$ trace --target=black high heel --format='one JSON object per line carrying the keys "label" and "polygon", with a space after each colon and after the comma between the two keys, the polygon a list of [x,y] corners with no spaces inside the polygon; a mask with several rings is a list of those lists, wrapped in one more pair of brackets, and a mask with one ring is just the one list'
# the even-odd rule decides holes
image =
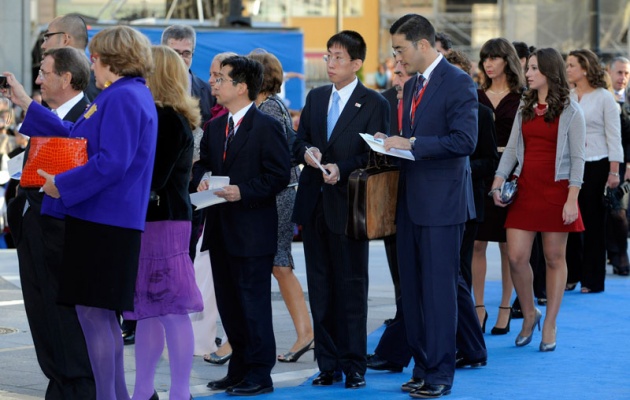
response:
{"label": "black high heel", "polygon": [[488,320],[488,314],[486,310],[485,309],[485,305],[475,305],[475,308],[484,308],[484,311],[485,313],[481,327],[482,333],[485,333],[487,318]]}
{"label": "black high heel", "polygon": [[301,356],[307,352],[307,351],[315,349],[314,348],[314,339],[307,344],[307,345],[295,352],[288,352],[282,355],[277,357],[278,362],[297,362]]}
{"label": "black high heel", "polygon": [[491,331],[492,336],[493,335],[502,335],[507,334],[510,330],[510,324],[512,316],[511,312],[512,308],[513,307],[505,307],[499,306],[499,309],[507,310],[511,310],[508,314],[508,320],[507,325],[503,328],[493,327]]}

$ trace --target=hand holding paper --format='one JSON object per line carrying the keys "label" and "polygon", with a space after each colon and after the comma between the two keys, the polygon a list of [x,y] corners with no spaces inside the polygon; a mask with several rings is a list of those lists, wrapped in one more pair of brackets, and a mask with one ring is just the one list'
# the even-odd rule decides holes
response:
{"label": "hand holding paper", "polygon": [[[363,138],[373,151],[383,154],[406,159],[411,160],[416,160],[412,153],[408,150],[403,150],[396,148],[391,148],[387,150],[384,145],[385,141],[382,139],[376,138],[370,134],[362,133],[358,134]],[[399,138],[403,140],[407,141],[407,139],[400,137],[388,137],[388,141]]]}
{"label": "hand holding paper", "polygon": [[[323,173],[326,176],[330,176],[330,174],[321,164],[319,160],[315,155],[312,150],[314,148],[310,148],[306,147],[305,155],[306,153],[311,159],[314,166],[315,167],[319,168]],[[316,151],[319,152],[319,150],[315,148]],[[313,166],[310,163],[308,164],[312,166]]]}

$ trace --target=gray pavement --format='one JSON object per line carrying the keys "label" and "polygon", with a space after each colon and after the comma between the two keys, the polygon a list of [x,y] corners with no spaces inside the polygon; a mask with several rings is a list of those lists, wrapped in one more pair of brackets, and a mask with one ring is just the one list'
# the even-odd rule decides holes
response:
{"label": "gray pavement", "polygon": [[[20,286],[17,256],[15,250],[0,250],[0,400],[13,399],[27,400],[44,398],[47,380],[38,366],[25,313]],[[383,324],[383,320],[393,317],[395,312],[394,293],[382,241],[372,241],[370,245],[370,257],[369,262],[370,276],[367,331],[371,332]],[[276,363],[271,375],[276,387],[298,386],[318,371],[311,351],[295,363]],[[282,299],[276,281],[272,279],[272,303],[274,319],[274,329],[278,353],[283,353],[289,350],[295,340],[295,333],[291,319]],[[219,366],[211,365],[203,361],[202,357],[195,357],[190,380],[192,396],[216,394],[207,389],[206,385],[209,380],[218,379],[226,375],[227,365]],[[168,399],[168,390],[170,383],[170,375],[166,350],[157,368],[155,385],[161,399]],[[296,266],[295,273],[306,293],[307,288],[302,243],[293,243],[293,252]],[[488,280],[500,280],[499,253],[496,244],[489,244],[488,249]],[[130,393],[132,394],[135,376],[134,346],[125,346],[126,378]]]}

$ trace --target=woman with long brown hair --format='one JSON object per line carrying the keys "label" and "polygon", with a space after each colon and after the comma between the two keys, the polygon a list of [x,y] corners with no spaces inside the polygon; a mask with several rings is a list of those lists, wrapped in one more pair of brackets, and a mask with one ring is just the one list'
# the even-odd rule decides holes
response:
{"label": "woman with long brown hair", "polygon": [[524,318],[522,328],[514,343],[520,348],[531,342],[535,325],[540,329],[541,312],[534,307],[533,286],[533,275],[529,262],[533,243],[537,232],[541,232],[546,265],[547,307],[542,338],[539,348],[543,352],[556,350],[556,321],[563,295],[567,271],[565,255],[568,232],[578,232],[584,230],[577,201],[584,169],[585,137],[584,115],[577,103],[569,98],[569,90],[562,58],[556,50],[548,48],[537,50],[530,56],[526,75],[529,89],[525,94],[513,126],[509,140],[496,173],[491,191],[495,205],[505,209],[507,205],[501,201],[501,188],[514,168],[514,175],[518,177],[518,194],[507,210],[506,222],[508,253],[513,283],[520,301]]}

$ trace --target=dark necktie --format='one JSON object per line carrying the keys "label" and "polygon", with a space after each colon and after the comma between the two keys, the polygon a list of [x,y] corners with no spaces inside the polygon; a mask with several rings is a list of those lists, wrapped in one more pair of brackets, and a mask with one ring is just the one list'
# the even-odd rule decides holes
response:
{"label": "dark necktie", "polygon": [[224,146],[224,159],[227,152],[228,148],[234,137],[235,130],[234,127],[234,122],[232,117],[229,117],[228,128]]}
{"label": "dark necktie", "polygon": [[418,101],[420,93],[421,92],[424,85],[425,80],[426,80],[422,74],[420,74],[417,80],[415,89],[414,94],[414,101]]}

